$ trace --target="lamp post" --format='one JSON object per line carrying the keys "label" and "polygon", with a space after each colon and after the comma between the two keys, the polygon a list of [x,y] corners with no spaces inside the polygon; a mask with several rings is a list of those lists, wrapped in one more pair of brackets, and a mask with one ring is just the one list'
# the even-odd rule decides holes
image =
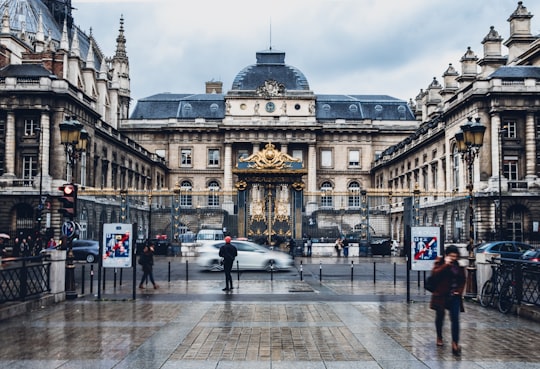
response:
{"label": "lamp post", "polygon": [[42,235],[42,218],[45,200],[43,198],[43,152],[42,154],[43,146],[43,133],[41,127],[36,127],[36,131],[38,135],[38,143],[39,151],[38,149],[40,171],[39,180],[39,201],[37,211],[37,225],[39,237],[43,236]]}
{"label": "lamp post", "polygon": [[[86,149],[89,137],[88,133],[80,122],[78,122],[74,116],[70,117],[66,117],[66,120],[59,124],[61,139],[61,143],[65,148],[67,164],[66,173],[67,180],[71,185],[75,186],[74,181],[74,169],[78,154]],[[66,299],[74,299],[78,296],[75,289],[74,258],[72,247],[74,232],[70,234],[64,234],[63,237],[67,244],[66,271],[65,281]],[[62,230],[69,228],[63,226]],[[69,222],[63,223],[68,224]]]}
{"label": "lamp post", "polygon": [[474,250],[474,215],[473,192],[473,167],[474,161],[478,154],[480,148],[483,144],[483,139],[486,127],[480,123],[480,117],[473,122],[472,117],[468,117],[467,123],[461,126],[461,130],[455,134],[455,138],[458,150],[462,155],[462,160],[467,164],[468,176],[468,182],[467,186],[469,197],[469,240],[467,249],[468,251],[467,283],[466,288],[466,296],[471,298],[476,296],[477,292],[476,277],[476,270]]}

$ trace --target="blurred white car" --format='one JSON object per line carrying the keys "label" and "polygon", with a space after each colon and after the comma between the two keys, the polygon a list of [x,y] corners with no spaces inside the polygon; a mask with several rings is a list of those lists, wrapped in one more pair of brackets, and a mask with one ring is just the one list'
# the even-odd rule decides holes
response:
{"label": "blurred white car", "polygon": [[[273,271],[291,268],[294,264],[292,257],[288,254],[280,251],[274,251],[265,247],[249,241],[238,240],[234,240],[230,243],[237,249],[238,254],[233,266],[233,271],[237,268],[244,270],[263,270],[270,271],[273,265]],[[219,256],[219,248],[225,244],[224,240],[210,243],[205,243],[198,248],[199,253],[198,260],[198,264],[205,269],[215,271],[223,270],[221,263],[221,259]]]}

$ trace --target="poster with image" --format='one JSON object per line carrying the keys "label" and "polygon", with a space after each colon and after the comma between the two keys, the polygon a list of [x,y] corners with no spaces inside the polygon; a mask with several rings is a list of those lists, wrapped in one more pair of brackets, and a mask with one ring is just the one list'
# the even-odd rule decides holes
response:
{"label": "poster with image", "polygon": [[411,260],[412,270],[423,271],[430,271],[436,258],[441,255],[442,249],[442,242],[440,234],[440,227],[411,227]]}
{"label": "poster with image", "polygon": [[132,267],[132,254],[133,250],[132,225],[128,224],[112,223],[114,224],[103,224],[103,239],[102,264],[104,268],[128,268]]}

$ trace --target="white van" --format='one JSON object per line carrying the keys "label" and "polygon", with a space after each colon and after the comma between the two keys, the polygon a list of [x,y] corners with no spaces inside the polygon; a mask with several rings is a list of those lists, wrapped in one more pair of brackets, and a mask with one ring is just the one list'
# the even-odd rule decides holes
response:
{"label": "white van", "polygon": [[197,234],[196,241],[197,243],[201,243],[210,241],[223,240],[225,236],[223,231],[222,230],[214,229],[202,229],[204,230],[200,230]]}

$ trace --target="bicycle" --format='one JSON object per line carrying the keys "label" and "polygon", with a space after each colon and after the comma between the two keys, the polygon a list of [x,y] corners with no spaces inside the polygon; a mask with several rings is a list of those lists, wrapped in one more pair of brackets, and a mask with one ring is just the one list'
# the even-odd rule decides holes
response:
{"label": "bicycle", "polygon": [[502,286],[508,274],[507,268],[504,264],[491,260],[492,275],[491,275],[490,279],[485,282],[483,286],[480,294],[479,299],[481,306],[486,307],[490,306],[495,305],[495,300],[499,297]]}
{"label": "bicycle", "polygon": [[516,300],[515,281],[511,280],[505,282],[501,288],[499,298],[498,304],[498,308],[501,313],[506,314],[511,311],[515,300]]}

